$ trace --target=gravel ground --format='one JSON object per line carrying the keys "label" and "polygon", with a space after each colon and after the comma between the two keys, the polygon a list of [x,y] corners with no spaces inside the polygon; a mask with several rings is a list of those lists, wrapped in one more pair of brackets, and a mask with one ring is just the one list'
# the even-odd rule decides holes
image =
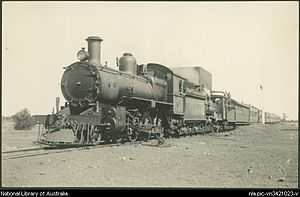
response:
{"label": "gravel ground", "polygon": [[[126,145],[85,150],[81,150],[10,160],[2,160],[2,186],[10,186],[25,187],[29,186],[58,187],[64,186],[81,187],[131,187],[215,187],[244,188],[253,187],[257,188],[270,187],[298,187],[298,129],[297,124],[280,123],[275,125],[255,125],[240,127],[233,131],[220,134],[190,136],[177,139],[167,139],[165,146],[161,147],[138,145]],[[2,135],[2,149],[10,150],[11,146],[16,147],[33,146],[32,141],[36,140],[37,128],[30,131],[16,132],[5,128]],[[32,139],[28,138],[31,134]]]}

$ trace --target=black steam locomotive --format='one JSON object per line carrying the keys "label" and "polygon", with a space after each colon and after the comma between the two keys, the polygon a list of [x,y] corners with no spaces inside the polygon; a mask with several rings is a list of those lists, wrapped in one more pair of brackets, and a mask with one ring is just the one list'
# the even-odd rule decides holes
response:
{"label": "black steam locomotive", "polygon": [[110,141],[148,139],[154,137],[162,137],[188,135],[207,132],[219,132],[234,127],[238,124],[261,123],[262,111],[254,107],[242,104],[232,99],[229,93],[220,91],[212,91],[212,75],[201,67],[183,67],[171,69],[161,64],[151,63],[138,65],[132,53],[125,53],[117,61],[118,71],[101,64],[101,45],[102,39],[98,37],[87,37],[88,53],[83,47],[77,54],[79,61],[66,67],[61,82],[61,89],[66,101],[65,107],[55,115],[56,119],[51,126],[48,121],[46,138],[52,133],[68,129],[72,131],[75,137],[74,143],[83,144],[94,144],[103,141]]}

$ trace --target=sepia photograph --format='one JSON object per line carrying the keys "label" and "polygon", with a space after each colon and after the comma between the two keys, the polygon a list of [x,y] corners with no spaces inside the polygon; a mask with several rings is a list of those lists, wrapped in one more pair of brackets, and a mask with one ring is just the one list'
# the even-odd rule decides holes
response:
{"label": "sepia photograph", "polygon": [[162,2],[148,1],[60,1],[4,1],[2,5],[2,104],[1,139],[1,187],[29,187],[162,188],[298,188],[299,132],[298,126],[299,80],[299,1],[230,1],[198,2],[168,1]]}

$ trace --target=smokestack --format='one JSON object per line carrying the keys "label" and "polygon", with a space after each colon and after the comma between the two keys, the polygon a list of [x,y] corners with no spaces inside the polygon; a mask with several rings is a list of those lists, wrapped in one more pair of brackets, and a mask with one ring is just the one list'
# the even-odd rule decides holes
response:
{"label": "smokestack", "polygon": [[89,58],[88,62],[96,66],[100,66],[101,64],[101,42],[104,40],[97,36],[91,36],[86,39],[88,43],[88,48]]}

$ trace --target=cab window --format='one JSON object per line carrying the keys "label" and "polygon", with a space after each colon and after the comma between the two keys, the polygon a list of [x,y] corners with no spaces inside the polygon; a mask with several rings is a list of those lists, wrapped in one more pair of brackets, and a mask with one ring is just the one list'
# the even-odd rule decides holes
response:
{"label": "cab window", "polygon": [[154,71],[150,70],[149,72],[148,70],[148,75],[154,77],[155,74]]}

